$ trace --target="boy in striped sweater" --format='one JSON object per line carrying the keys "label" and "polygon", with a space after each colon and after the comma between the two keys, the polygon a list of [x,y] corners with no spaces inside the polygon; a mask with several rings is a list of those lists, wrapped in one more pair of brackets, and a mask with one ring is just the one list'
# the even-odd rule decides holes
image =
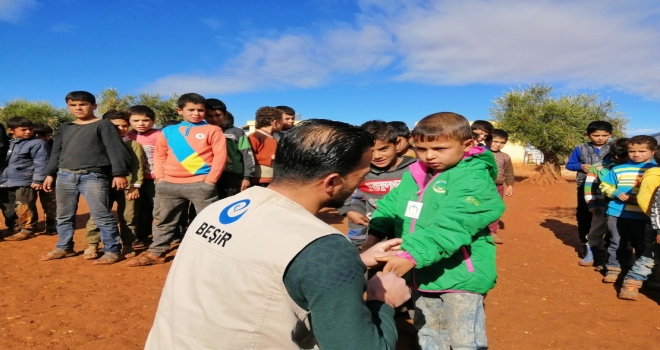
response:
{"label": "boy in striped sweater", "polygon": [[657,140],[649,136],[642,135],[630,138],[627,145],[629,160],[626,164],[615,166],[602,181],[600,188],[605,195],[613,200],[609,202],[607,211],[608,219],[608,226],[612,237],[608,248],[609,256],[606,267],[607,273],[603,280],[604,283],[613,283],[617,281],[622,265],[631,266],[631,252],[628,248],[629,244],[633,246],[636,252],[644,252],[646,248],[644,242],[645,231],[648,218],[637,203],[637,196],[639,192],[641,180],[646,170],[658,166],[653,159],[654,152],[657,147]]}
{"label": "boy in striped sweater", "polygon": [[177,111],[183,118],[184,122],[164,128],[156,141],[154,157],[154,171],[156,178],[156,201],[159,209],[154,211],[153,242],[147,251],[136,259],[129,261],[128,266],[134,267],[164,263],[171,239],[177,229],[181,215],[188,209],[188,201],[192,202],[197,212],[201,212],[206,207],[217,200],[216,183],[225,167],[227,155],[225,138],[221,128],[205,122],[205,98],[199,94],[189,93],[179,97]]}

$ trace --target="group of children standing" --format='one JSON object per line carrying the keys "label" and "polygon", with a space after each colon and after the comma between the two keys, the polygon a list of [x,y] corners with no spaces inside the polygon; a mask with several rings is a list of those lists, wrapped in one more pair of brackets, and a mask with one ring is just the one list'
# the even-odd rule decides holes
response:
{"label": "group of children standing", "polygon": [[610,143],[614,126],[604,121],[596,121],[589,124],[586,131],[589,141],[576,147],[566,165],[566,169],[577,172],[577,209],[576,214],[579,238],[583,244],[581,266],[595,266],[598,271],[605,270],[604,283],[615,283],[624,276],[618,298],[637,301],[638,291],[651,274],[654,263],[654,243],[660,243],[660,229],[658,213],[659,198],[657,189],[660,184],[660,169],[658,165],[660,158],[657,139],[651,136],[641,135],[628,138],[621,138]]}

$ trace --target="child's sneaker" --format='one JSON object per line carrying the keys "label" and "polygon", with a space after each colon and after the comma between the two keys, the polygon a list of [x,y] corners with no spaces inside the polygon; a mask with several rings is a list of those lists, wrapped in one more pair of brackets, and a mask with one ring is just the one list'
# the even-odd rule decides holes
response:
{"label": "child's sneaker", "polygon": [[579,265],[584,267],[593,266],[594,264],[594,258],[591,247],[587,246],[585,246],[586,252],[585,250],[586,253],[581,261],[579,261]]}
{"label": "child's sneaker", "polygon": [[624,279],[622,287],[618,295],[618,298],[621,299],[635,301],[638,299],[638,290],[642,285],[642,281],[638,281],[631,279]]}
{"label": "child's sneaker", "polygon": [[604,283],[615,283],[617,280],[621,272],[621,268],[609,267],[608,266],[607,271],[607,272],[605,276],[602,281]]}
{"label": "child's sneaker", "polygon": [[504,243],[502,239],[495,233],[492,233],[490,234],[494,242],[494,243],[498,244],[502,244]]}

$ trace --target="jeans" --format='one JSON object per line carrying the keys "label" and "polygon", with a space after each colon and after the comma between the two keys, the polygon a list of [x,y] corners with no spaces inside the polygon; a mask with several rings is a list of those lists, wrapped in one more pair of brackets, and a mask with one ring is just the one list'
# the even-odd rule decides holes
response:
{"label": "jeans", "polygon": [[656,241],[656,232],[649,224],[646,229],[645,236],[645,242],[646,248],[641,255],[637,253],[637,259],[631,270],[626,274],[626,279],[632,279],[638,281],[646,281],[648,276],[652,273],[652,269],[654,265],[654,244]]}
{"label": "jeans", "polygon": [[74,243],[73,238],[75,227],[75,220],[80,194],[84,197],[88,205],[91,217],[100,229],[101,241],[104,245],[103,252],[119,254],[121,247],[119,241],[119,234],[116,221],[111,212],[109,197],[110,182],[105,174],[95,173],[78,174],[70,172],[60,171],[56,179],[57,229],[59,240],[57,244],[57,249],[68,250],[73,250]]}
{"label": "jeans", "polygon": [[44,212],[46,226],[46,230],[54,232],[56,231],[57,221],[57,214],[56,195],[55,191],[49,192],[43,190],[39,190],[38,193],[39,199]]}
{"label": "jeans", "polygon": [[588,206],[585,200],[585,193],[583,184],[579,184],[577,191],[577,199],[576,218],[578,226],[578,232],[579,238],[583,245],[587,243],[587,236],[590,231],[592,218],[592,214],[589,210]]}
{"label": "jeans", "polygon": [[646,251],[645,237],[646,225],[648,220],[640,220],[614,217],[610,216],[608,219],[608,227],[611,233],[610,244],[608,248],[609,257],[606,268],[616,268],[627,267],[632,264],[632,254],[631,245],[639,256]]}
{"label": "jeans", "polygon": [[155,179],[144,179],[139,191],[140,193],[139,204],[136,233],[137,240],[144,241],[148,239],[152,232],[153,216],[155,208]]}
{"label": "jeans", "polygon": [[170,242],[180,222],[181,215],[188,210],[188,203],[192,202],[197,212],[201,212],[205,208],[217,200],[217,194],[215,185],[210,185],[204,182],[197,182],[185,184],[178,184],[162,181],[156,184],[156,200],[158,209],[154,211],[153,242],[149,248],[149,252],[154,255],[160,256],[166,253],[169,249]]}
{"label": "jeans", "polygon": [[[115,201],[117,204],[117,214],[119,225],[119,230],[121,241],[123,247],[131,247],[136,238],[136,229],[137,219],[139,215],[139,204],[140,198],[133,200],[128,200],[126,197],[127,190],[122,190],[110,189],[110,207]],[[87,232],[86,237],[88,244],[97,245],[100,241],[100,231],[94,220],[90,217],[85,228]]]}
{"label": "jeans", "polygon": [[5,223],[10,231],[15,227],[20,231],[31,234],[35,232],[38,219],[38,214],[36,205],[37,195],[37,191],[30,187],[25,186],[23,187],[17,187],[2,189],[3,193],[1,197],[3,215],[5,216]]}
{"label": "jeans", "polygon": [[444,293],[437,295],[417,292],[413,292],[415,308],[414,325],[418,332],[419,344],[422,350],[483,350],[488,349],[485,324],[484,296],[480,294],[464,293]]}

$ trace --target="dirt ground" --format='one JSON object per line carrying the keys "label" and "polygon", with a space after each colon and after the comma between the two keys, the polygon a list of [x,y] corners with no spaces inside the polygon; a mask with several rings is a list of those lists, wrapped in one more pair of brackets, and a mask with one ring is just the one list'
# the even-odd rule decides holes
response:
{"label": "dirt ground", "polygon": [[[498,246],[498,284],[486,297],[488,339],[492,349],[660,349],[660,292],[644,291],[638,302],[618,300],[614,285],[601,283],[602,276],[591,268],[579,267],[577,253],[578,242],[574,217],[575,185],[571,183],[550,187],[539,187],[518,183],[513,197],[506,199],[507,209],[503,217],[504,227],[500,233],[506,244]],[[79,256],[55,261],[41,262],[39,256],[53,249],[58,238],[50,236],[41,236],[24,242],[0,242],[0,349],[141,349],[146,340],[170,263],[142,268],[127,268],[124,263],[108,266],[94,266]],[[415,329],[404,319],[399,319],[400,329],[399,349],[415,349]],[[84,226],[88,212],[84,203],[80,207],[75,241],[77,252],[84,249]],[[345,221],[325,213],[322,218],[345,230]]]}

